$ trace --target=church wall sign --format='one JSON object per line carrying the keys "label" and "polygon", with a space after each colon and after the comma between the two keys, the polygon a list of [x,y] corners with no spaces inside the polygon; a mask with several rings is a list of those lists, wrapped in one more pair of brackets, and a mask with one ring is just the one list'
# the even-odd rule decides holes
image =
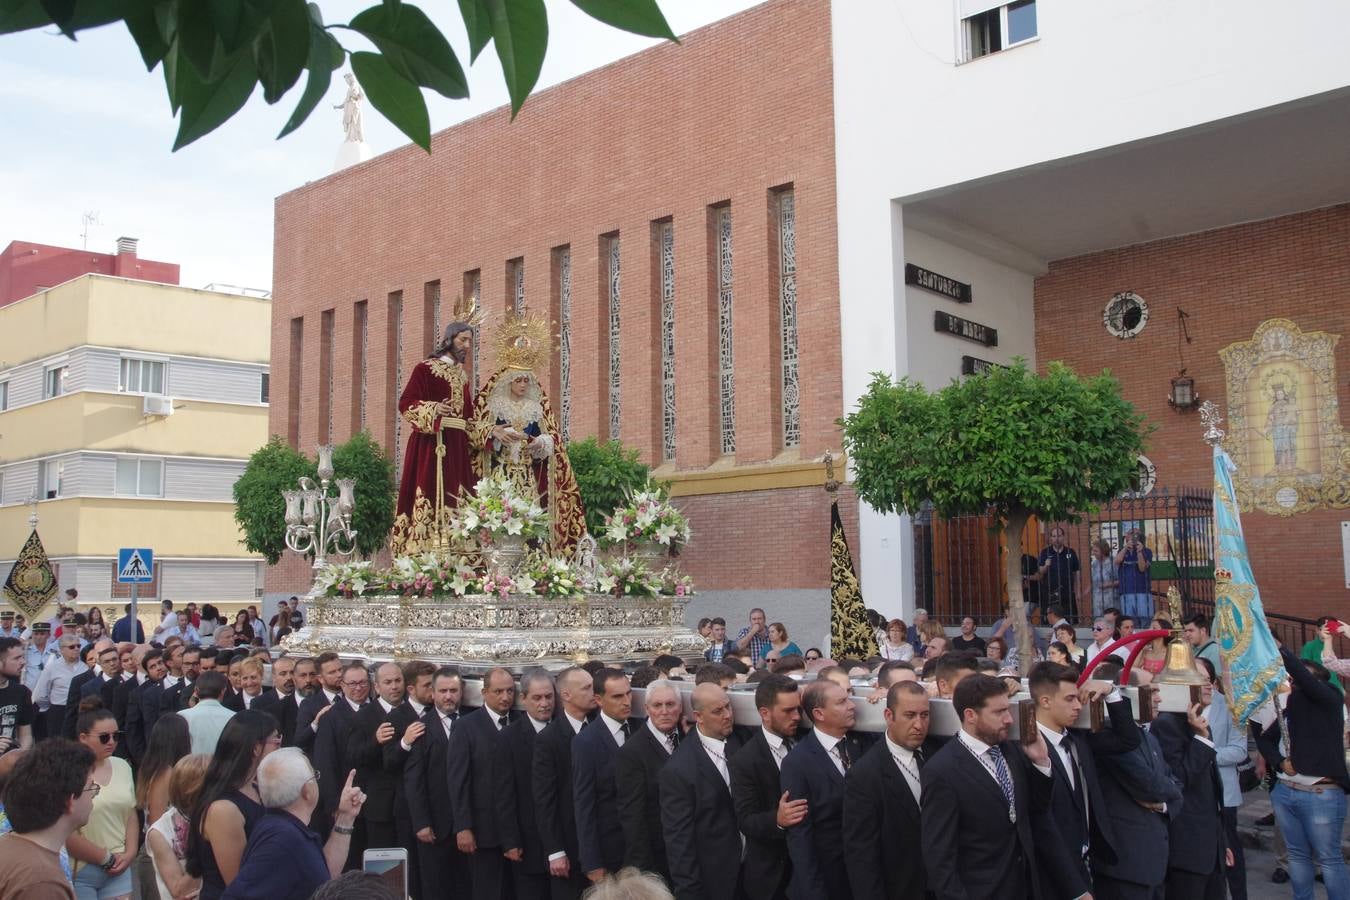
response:
{"label": "church wall sign", "polygon": [[991,361],[967,355],[961,356],[961,374],[966,376],[978,374],[983,374],[992,370],[1000,365]]}
{"label": "church wall sign", "polygon": [[935,311],[935,331],[948,334],[990,347],[998,346],[998,333],[996,329],[986,325],[952,315],[942,311]]}
{"label": "church wall sign", "polygon": [[929,290],[960,303],[971,303],[974,298],[971,285],[907,262],[905,266],[905,283]]}

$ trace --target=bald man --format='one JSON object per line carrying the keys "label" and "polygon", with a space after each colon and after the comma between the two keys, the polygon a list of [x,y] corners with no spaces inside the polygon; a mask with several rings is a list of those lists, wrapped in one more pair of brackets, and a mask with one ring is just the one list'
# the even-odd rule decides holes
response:
{"label": "bald man", "polygon": [[695,686],[692,699],[695,727],[660,772],[661,820],[672,887],[677,900],[733,900],[737,895],[742,846],[730,789],[727,740],[732,735],[733,719],[730,697],[720,685],[707,683]]}

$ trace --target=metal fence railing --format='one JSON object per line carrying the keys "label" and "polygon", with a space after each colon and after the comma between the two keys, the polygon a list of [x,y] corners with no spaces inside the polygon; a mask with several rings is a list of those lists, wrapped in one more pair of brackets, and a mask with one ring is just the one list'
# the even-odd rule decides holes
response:
{"label": "metal fence railing", "polygon": [[[1065,528],[1067,544],[1077,552],[1081,562],[1071,605],[1061,594],[1060,601],[1079,622],[1090,619],[1093,610],[1090,583],[1091,544],[1104,539],[1115,553],[1128,531],[1138,526],[1154,554],[1151,570],[1153,593],[1162,598],[1170,586],[1176,585],[1187,609],[1213,610],[1213,549],[1212,491],[1204,489],[1159,487],[1142,496],[1128,495],[1113,499],[1096,510],[1082,515],[1077,523],[1031,520],[1023,534],[1023,573],[1034,572],[1036,560],[1054,526]],[[1001,619],[1006,601],[1005,542],[993,530],[990,515],[943,518],[929,513],[914,517],[914,575],[917,603],[944,624],[956,624],[963,615],[972,615],[981,626]],[[1044,584],[1023,581],[1024,599],[1043,607],[1048,598]]]}

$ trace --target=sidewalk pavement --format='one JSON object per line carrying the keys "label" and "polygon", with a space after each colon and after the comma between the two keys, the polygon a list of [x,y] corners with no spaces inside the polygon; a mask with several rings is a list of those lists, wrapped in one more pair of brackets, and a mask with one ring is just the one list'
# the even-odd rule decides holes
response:
{"label": "sidewalk pavement", "polygon": [[[1242,806],[1238,809],[1238,830],[1243,846],[1274,852],[1274,827],[1257,825],[1256,820],[1269,814],[1272,810],[1269,793],[1263,788],[1259,787],[1244,793]],[[1345,856],[1350,859],[1350,817],[1347,818],[1342,834],[1342,849]]]}

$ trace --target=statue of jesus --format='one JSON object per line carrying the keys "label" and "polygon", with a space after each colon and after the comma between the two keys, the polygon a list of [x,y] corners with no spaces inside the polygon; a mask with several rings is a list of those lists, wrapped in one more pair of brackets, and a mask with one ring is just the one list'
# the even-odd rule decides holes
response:
{"label": "statue of jesus", "polygon": [[390,543],[395,555],[441,547],[449,510],[456,505],[461,493],[470,493],[475,482],[469,432],[475,419],[475,407],[466,365],[472,351],[473,327],[469,321],[455,321],[446,328],[444,339],[429,358],[416,364],[399,399],[398,410],[412,430],[407,440],[395,521]]}

